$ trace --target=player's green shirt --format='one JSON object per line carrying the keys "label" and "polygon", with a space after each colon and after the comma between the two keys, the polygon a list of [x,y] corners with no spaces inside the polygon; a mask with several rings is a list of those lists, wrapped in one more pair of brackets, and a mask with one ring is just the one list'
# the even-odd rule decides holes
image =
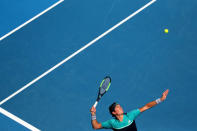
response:
{"label": "player's green shirt", "polygon": [[138,109],[134,109],[136,110],[133,110],[129,112],[128,113],[123,115],[123,121],[120,121],[116,119],[112,119],[101,123],[102,127],[108,129],[122,129],[127,127],[131,125],[134,121],[137,116],[139,116],[140,112],[140,110]]}

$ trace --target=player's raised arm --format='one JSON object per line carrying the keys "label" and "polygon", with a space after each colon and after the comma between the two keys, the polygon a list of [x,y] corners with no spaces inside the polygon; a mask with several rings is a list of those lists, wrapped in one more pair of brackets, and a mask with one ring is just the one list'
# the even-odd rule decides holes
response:
{"label": "player's raised arm", "polygon": [[151,102],[145,105],[144,107],[140,108],[139,107],[140,112],[144,112],[145,110],[149,109],[162,102],[166,99],[167,95],[168,95],[169,89],[167,89],[162,95],[162,97],[157,99],[157,100]]}
{"label": "player's raised arm", "polygon": [[99,123],[96,119],[96,108],[93,106],[90,111],[91,113],[92,121],[91,119],[92,127],[95,129],[101,129],[102,127],[101,123]]}

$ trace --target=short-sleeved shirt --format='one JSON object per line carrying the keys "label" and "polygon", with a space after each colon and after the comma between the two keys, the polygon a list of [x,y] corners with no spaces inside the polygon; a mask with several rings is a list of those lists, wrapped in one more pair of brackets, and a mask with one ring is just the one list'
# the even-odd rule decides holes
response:
{"label": "short-sleeved shirt", "polygon": [[108,129],[113,129],[115,131],[137,131],[135,123],[134,119],[135,121],[136,117],[140,115],[140,110],[138,109],[134,109],[136,110],[133,110],[123,115],[123,121],[119,121],[118,119],[112,119],[101,123],[102,127]]}

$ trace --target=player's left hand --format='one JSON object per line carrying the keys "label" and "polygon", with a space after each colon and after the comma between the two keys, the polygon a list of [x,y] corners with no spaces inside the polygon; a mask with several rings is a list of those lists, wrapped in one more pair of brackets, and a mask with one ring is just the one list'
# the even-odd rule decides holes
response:
{"label": "player's left hand", "polygon": [[164,92],[163,93],[163,94],[161,98],[161,99],[163,102],[166,98],[169,92],[169,89],[168,89]]}

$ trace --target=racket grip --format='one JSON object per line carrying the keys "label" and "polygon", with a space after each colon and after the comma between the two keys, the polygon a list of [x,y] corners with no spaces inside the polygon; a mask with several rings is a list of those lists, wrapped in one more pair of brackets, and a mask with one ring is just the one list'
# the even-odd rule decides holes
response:
{"label": "racket grip", "polygon": [[96,107],[98,103],[98,102],[97,100],[93,106],[96,108]]}

